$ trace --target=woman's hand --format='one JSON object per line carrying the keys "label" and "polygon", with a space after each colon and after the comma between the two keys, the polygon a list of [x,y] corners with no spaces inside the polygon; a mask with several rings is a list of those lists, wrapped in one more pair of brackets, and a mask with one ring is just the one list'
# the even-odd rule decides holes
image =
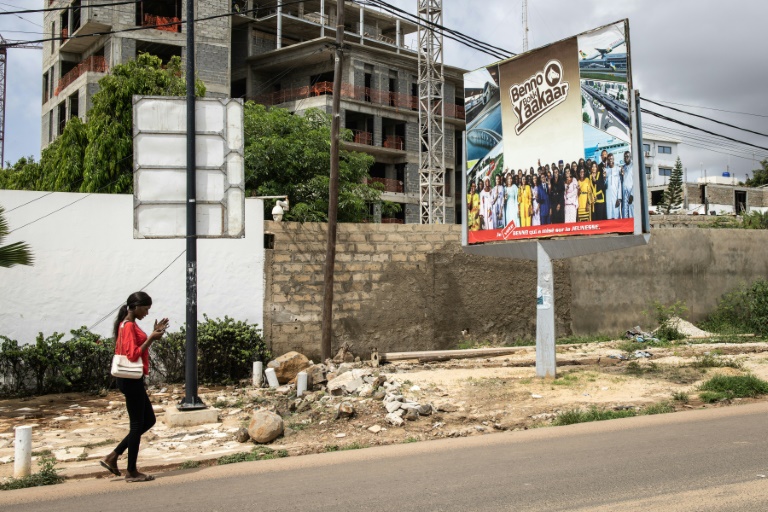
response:
{"label": "woman's hand", "polygon": [[159,321],[155,320],[154,325],[153,331],[151,335],[154,339],[159,339],[163,336],[169,325],[169,321],[168,318],[164,318]]}

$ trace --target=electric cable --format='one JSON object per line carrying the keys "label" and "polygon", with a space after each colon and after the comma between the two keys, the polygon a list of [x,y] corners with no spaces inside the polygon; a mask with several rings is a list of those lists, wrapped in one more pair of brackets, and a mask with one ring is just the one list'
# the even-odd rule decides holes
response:
{"label": "electric cable", "polygon": [[[145,285],[139,291],[143,291],[147,288],[164,273],[183,255],[186,253],[186,249],[185,249],[177,256],[162,270],[156,275]],[[106,320],[122,307],[122,303],[117,306],[95,323],[88,328],[91,330],[101,323]]]}
{"label": "electric cable", "polygon": [[641,100],[651,103],[655,105],[688,115],[710,121],[725,126],[761,136],[768,137],[768,134],[763,133],[748,129],[739,127],[737,126],[704,116],[690,112],[673,107],[664,105],[655,101],[645,98],[641,97]]}
{"label": "electric cable", "polygon": [[712,107],[707,107],[699,105],[693,105],[673,102],[661,100],[655,100],[663,103],[687,107],[692,108],[697,108],[722,112],[727,113],[743,115],[759,117],[768,118],[768,115],[759,114],[755,113],[751,113],[721,109],[716,108]]}
{"label": "electric cable", "polygon": [[641,107],[641,112],[664,120],[706,133],[732,141],[763,150],[768,151],[768,147],[760,146],[736,139],[723,135],[712,132],[702,128],[691,125],[675,119]]}
{"label": "electric cable", "polygon": [[[71,5],[66,5],[66,6],[19,10],[15,11],[7,11],[0,13],[0,16],[5,15],[13,15],[60,11],[73,9]],[[134,4],[138,3],[142,0],[122,0],[124,1],[96,4],[90,4],[80,7],[107,7]],[[17,6],[10,6],[15,8]],[[2,4],[5,5],[11,5],[7,4]]]}

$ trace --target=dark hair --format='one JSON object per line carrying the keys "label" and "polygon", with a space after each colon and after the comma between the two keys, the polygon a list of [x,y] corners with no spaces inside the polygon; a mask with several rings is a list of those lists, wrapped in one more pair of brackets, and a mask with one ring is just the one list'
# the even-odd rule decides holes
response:
{"label": "dark hair", "polygon": [[140,291],[134,293],[129,296],[125,303],[121,305],[113,327],[114,339],[117,340],[120,325],[127,315],[129,310],[133,310],[138,306],[152,306],[152,299],[147,293]]}

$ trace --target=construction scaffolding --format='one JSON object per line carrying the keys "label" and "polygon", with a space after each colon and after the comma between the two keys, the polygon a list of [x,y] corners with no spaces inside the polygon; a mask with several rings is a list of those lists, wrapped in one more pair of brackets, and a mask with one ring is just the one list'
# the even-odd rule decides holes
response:
{"label": "construction scaffolding", "polygon": [[446,176],[445,153],[445,137],[444,68],[443,35],[438,27],[442,26],[443,19],[442,0],[417,0],[419,20],[418,42],[419,142],[420,224],[446,223],[446,213],[445,180]]}

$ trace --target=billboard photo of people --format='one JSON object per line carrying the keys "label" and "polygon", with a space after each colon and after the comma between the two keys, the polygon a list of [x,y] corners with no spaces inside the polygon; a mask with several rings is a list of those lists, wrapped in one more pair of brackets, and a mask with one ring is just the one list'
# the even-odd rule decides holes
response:
{"label": "billboard photo of people", "polygon": [[[581,235],[634,233],[634,183],[638,182],[631,146],[632,126],[628,101],[631,97],[631,78],[626,40],[626,20],[561,41],[468,74],[465,79],[465,104],[477,110],[467,127],[467,228],[469,244]],[[601,59],[615,67],[601,68],[599,78],[594,70]],[[496,90],[484,87],[490,81],[498,84]],[[493,138],[485,131],[493,125]],[[492,100],[482,105],[484,95]],[[613,59],[602,58],[613,52]]]}

